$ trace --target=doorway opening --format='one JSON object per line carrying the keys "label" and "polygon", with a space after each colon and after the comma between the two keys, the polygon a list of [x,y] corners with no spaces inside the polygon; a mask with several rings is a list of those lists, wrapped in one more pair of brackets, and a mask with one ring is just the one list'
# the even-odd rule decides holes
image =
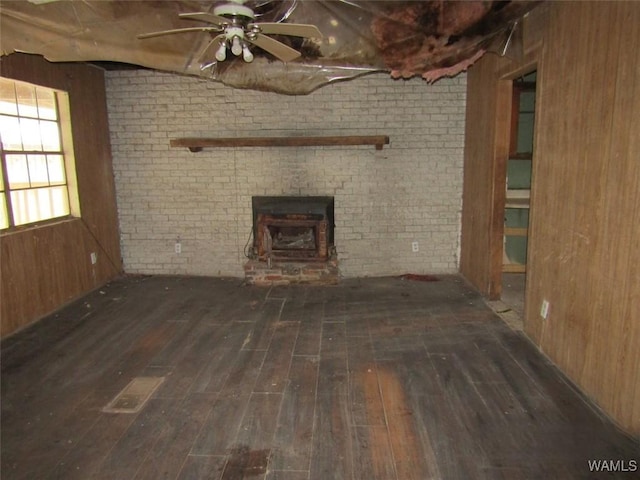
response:
{"label": "doorway opening", "polygon": [[522,319],[524,315],[524,310],[529,222],[534,136],[536,87],[537,72],[534,71],[512,80],[512,95],[509,152],[506,168],[506,193],[504,209],[504,228],[502,278],[502,301],[512,309]]}

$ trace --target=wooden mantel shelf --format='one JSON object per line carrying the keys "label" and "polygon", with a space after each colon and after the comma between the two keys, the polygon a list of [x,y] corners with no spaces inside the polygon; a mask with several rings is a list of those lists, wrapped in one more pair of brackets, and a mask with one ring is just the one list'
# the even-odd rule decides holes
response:
{"label": "wooden mantel shelf", "polygon": [[297,137],[293,136],[289,137],[250,137],[228,138],[179,138],[170,140],[170,147],[182,147],[187,148],[192,152],[200,152],[203,148],[222,147],[268,147],[291,146],[299,147],[306,146],[367,145],[374,145],[377,150],[382,150],[384,145],[389,143],[389,136],[378,135],[376,136],[317,136],[313,137],[305,136]]}

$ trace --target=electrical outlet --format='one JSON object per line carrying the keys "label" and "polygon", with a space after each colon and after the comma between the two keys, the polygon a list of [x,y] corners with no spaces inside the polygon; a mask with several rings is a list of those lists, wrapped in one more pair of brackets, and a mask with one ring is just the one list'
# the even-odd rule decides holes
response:
{"label": "electrical outlet", "polygon": [[549,302],[545,299],[546,300],[543,300],[541,304],[540,315],[542,318],[546,320],[548,316],[549,312],[549,308],[550,306]]}
{"label": "electrical outlet", "polygon": [[419,245],[418,241],[413,241],[412,244],[412,252],[415,252],[413,253],[419,252]]}
{"label": "electrical outlet", "polygon": [[95,252],[91,252],[90,255],[91,264],[94,265],[97,263],[97,254]]}
{"label": "electrical outlet", "polygon": [[174,249],[176,254],[180,254],[181,252],[181,243],[176,241]]}

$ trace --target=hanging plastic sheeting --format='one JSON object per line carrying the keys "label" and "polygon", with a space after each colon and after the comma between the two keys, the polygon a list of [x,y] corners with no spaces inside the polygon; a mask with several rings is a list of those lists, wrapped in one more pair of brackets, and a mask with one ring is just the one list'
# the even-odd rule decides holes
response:
{"label": "hanging plastic sheeting", "polygon": [[208,25],[204,22],[179,18],[181,12],[211,12],[221,1],[60,1],[52,0],[6,1],[0,2],[0,44],[2,55],[18,52],[39,54],[51,61],[103,61],[125,63],[159,70],[208,78],[236,88],[246,88],[290,94],[307,94],[325,84],[374,72],[387,71],[395,78],[408,78],[419,75],[429,82],[464,71],[487,51],[505,52],[518,20],[536,5],[537,1],[379,1],[335,0],[331,1],[257,0],[243,2],[256,14],[256,22],[280,22],[314,24],[322,33],[324,38],[316,39],[275,35],[275,39],[301,52],[303,56],[285,64],[257,47],[252,47],[254,61],[250,63],[231,55],[224,61],[215,61],[214,49],[208,48],[213,34],[203,31],[182,33],[139,40],[139,34],[164,30]]}

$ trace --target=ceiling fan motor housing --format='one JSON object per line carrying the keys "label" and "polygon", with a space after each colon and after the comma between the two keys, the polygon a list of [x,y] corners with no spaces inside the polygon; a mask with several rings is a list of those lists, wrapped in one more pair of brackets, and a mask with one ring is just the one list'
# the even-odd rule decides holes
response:
{"label": "ceiling fan motor housing", "polygon": [[215,16],[216,15],[226,17],[231,17],[232,20],[241,17],[245,17],[246,19],[253,20],[255,17],[253,10],[245,6],[238,3],[229,3],[215,7],[213,12]]}

